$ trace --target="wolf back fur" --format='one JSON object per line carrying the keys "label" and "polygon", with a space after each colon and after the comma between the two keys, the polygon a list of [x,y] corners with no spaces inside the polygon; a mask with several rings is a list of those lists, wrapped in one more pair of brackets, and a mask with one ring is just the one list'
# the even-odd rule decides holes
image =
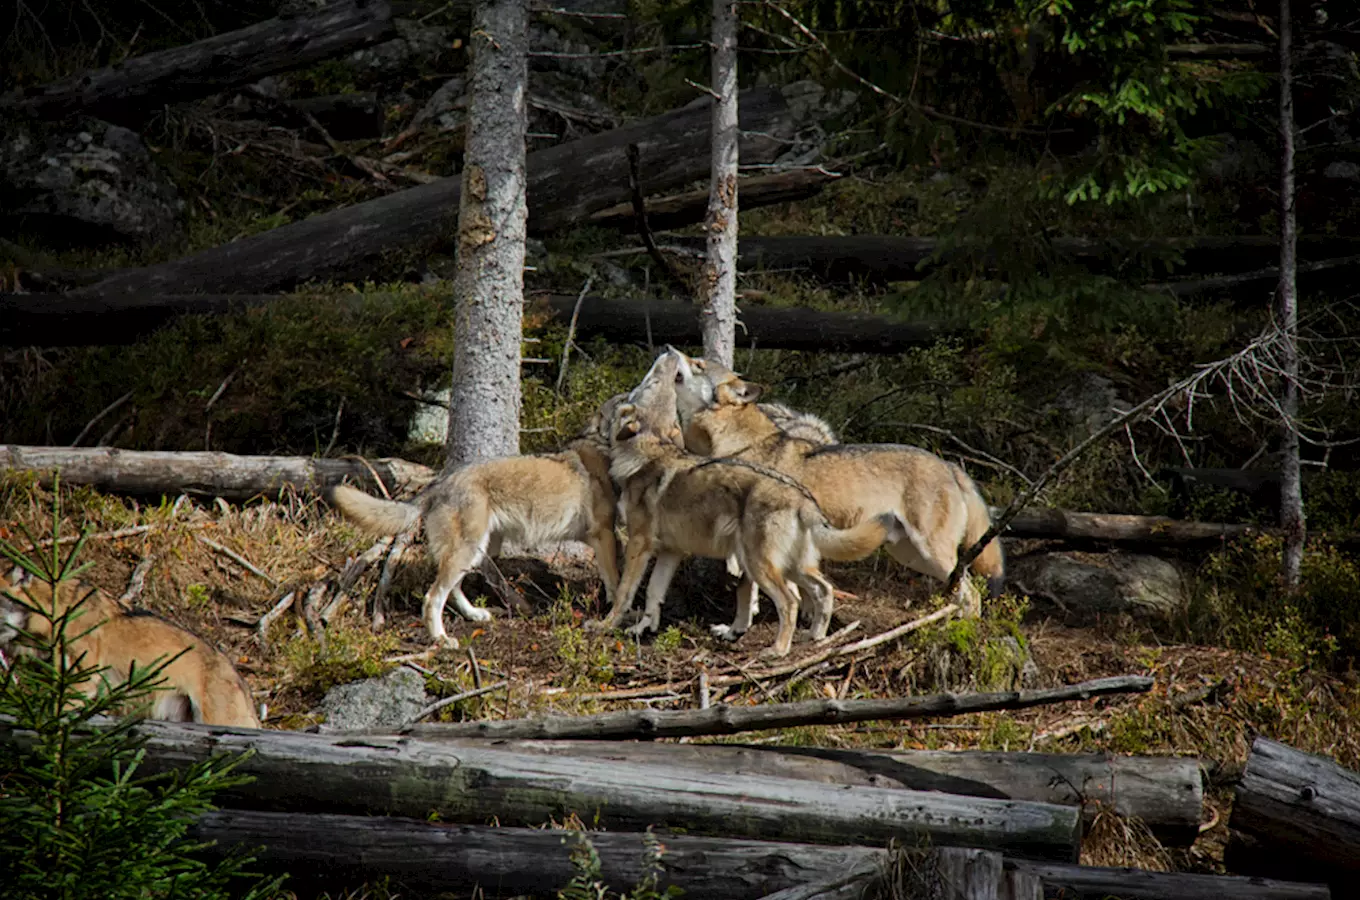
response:
{"label": "wolf back fur", "polygon": [[[0,575],[0,609],[7,627],[5,637],[12,640],[17,626],[38,638],[50,638],[52,629],[49,618],[30,611],[4,594],[8,592],[58,618],[88,595],[67,626],[69,655],[84,658],[85,664],[105,670],[98,676],[111,685],[125,681],[134,664],[141,669],[182,652],[162,670],[163,688],[155,691],[146,714],[153,719],[259,729],[261,725],[249,688],[227,657],[202,639],[173,623],[143,611],[130,612],[98,590],[79,581],[60,584],[54,607],[51,585],[32,578],[20,588]],[[97,692],[99,679],[92,679],[82,687],[89,696]]]}

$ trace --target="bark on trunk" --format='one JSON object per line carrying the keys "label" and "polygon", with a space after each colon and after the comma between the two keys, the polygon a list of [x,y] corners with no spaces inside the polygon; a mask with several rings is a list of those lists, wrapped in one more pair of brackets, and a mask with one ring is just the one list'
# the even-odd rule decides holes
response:
{"label": "bark on trunk", "polygon": [[594,715],[410,726],[402,732],[418,736],[551,739],[571,738],[628,739],[712,735],[797,726],[879,720],[900,720],[988,711],[1018,709],[1120,693],[1147,692],[1154,680],[1143,676],[1120,676],[1049,689],[850,701],[824,700],[764,704],[752,707],[734,707],[722,704],[699,710],[630,710]]}
{"label": "bark on trunk", "polygon": [[[573,813],[608,830],[642,830],[654,826],[700,834],[830,844],[882,845],[891,840],[996,849],[1027,858],[1075,862],[1080,840],[1080,816],[1075,809],[1046,804],[963,797],[936,793],[811,784],[790,779],[709,775],[654,766],[549,757],[473,747],[445,748],[433,742],[380,736],[318,735],[149,721],[137,727],[147,738],[144,771],[162,771],[217,754],[256,751],[235,770],[256,780],[222,793],[221,804],[273,810],[391,815],[479,824],[494,818],[503,825],[538,826]],[[33,737],[0,725],[0,740],[26,741]]]}
{"label": "bark on trunk", "polygon": [[[328,814],[223,810],[200,817],[191,829],[194,839],[218,842],[211,852],[218,855],[235,846],[266,848],[255,855],[265,869],[291,872],[294,879],[311,877],[351,885],[387,877],[410,890],[430,894],[450,892],[466,895],[479,884],[491,896],[548,895],[566,885],[574,874],[569,857],[578,842],[577,834],[559,830],[467,825],[436,825],[409,819]],[[887,855],[880,849],[696,837],[669,833],[662,838],[660,889],[677,886],[689,897],[717,900],[749,900],[802,883],[829,878],[848,870],[873,870]],[[585,835],[600,856],[602,881],[616,892],[630,890],[649,873],[643,833],[591,832]]]}
{"label": "bark on trunk", "polygon": [[1300,396],[1299,377],[1297,278],[1294,149],[1295,134],[1293,105],[1292,28],[1290,17],[1290,0],[1280,0],[1278,29],[1280,58],[1280,127],[1281,145],[1280,168],[1281,233],[1280,240],[1279,323],[1285,334],[1282,364],[1281,431],[1282,469],[1281,496],[1281,526],[1284,533],[1282,568],[1285,585],[1291,591],[1298,589],[1306,532],[1302,493],[1298,420]]}
{"label": "bark on trunk", "polygon": [[[388,251],[417,252],[454,234],[454,212],[460,203],[460,179],[447,178],[326,213],[166,263],[118,273],[88,288],[89,295],[136,292],[175,293],[265,292],[290,287],[310,279],[340,279],[365,272]],[[529,232],[545,233],[583,220],[593,212],[630,199],[626,147],[635,142],[641,149],[642,188],[647,194],[675,190],[704,177],[709,170],[708,107],[702,103],[527,155]],[[784,95],[797,98],[798,86],[753,89],[742,94],[742,129],[751,135],[743,143],[742,156],[754,162],[770,162],[784,150],[806,115],[790,105]]]}
{"label": "bark on trunk", "polygon": [[446,468],[490,458],[519,454],[520,384],[524,263],[526,230],[526,162],[527,0],[480,0],[475,9],[471,43],[471,100],[458,219],[457,272],[453,281],[456,315]]}
{"label": "bark on trunk", "polygon": [[[798,169],[774,174],[738,178],[738,189],[742,207],[749,209],[808,199],[819,194],[825,186],[839,179],[838,175],[818,169]],[[705,221],[711,191],[703,190],[650,199],[646,203],[648,224],[655,231],[682,228]],[[589,225],[635,231],[637,227],[633,203],[622,203],[592,214],[586,221]]]}
{"label": "bark on trunk", "polygon": [[1315,881],[1328,880],[1352,887],[1360,870],[1360,775],[1326,758],[1309,754],[1260,736],[1254,741],[1236,796],[1230,823],[1232,829],[1253,840],[1255,850],[1249,854],[1235,853],[1235,864],[1247,872],[1287,875]]}
{"label": "bark on trunk", "polygon": [[1127,868],[1088,867],[1007,859],[1006,868],[1037,876],[1043,882],[1046,896],[1072,900],[1329,900],[1331,893],[1327,885],[1279,881],[1248,877],[1156,872]]}
{"label": "bark on trunk", "polygon": [[738,224],[738,179],[737,6],[735,0],[712,0],[712,39],[711,70],[715,97],[712,107],[712,155],[709,204],[706,220],[707,251],[700,278],[701,309],[700,314],[705,356],[729,367],[733,365],[736,313],[735,301]]}
{"label": "bark on trunk", "polygon": [[315,492],[346,480],[367,491],[379,491],[372,472],[381,477],[386,490],[394,495],[410,493],[427,483],[435,473],[426,467],[394,458],[362,461],[356,458],[333,459],[297,457],[243,456],[217,452],[122,451],[109,448],[66,448],[0,445],[0,470],[40,472],[39,483],[50,487],[54,470],[60,473],[61,484],[84,484],[115,493],[177,495],[181,493],[245,500],[258,496],[275,497],[286,487]]}
{"label": "bark on trunk", "polygon": [[388,0],[343,0],[296,17],[276,18],[180,47],[141,55],[104,69],[86,71],[31,89],[12,92],[0,99],[0,109],[56,119],[83,111],[110,120],[134,124],[149,112],[170,103],[195,99],[254,82],[270,75],[299,68],[390,37],[394,31]]}
{"label": "bark on trunk", "polygon": [[[783,777],[830,784],[940,791],[953,794],[1079,806],[1088,824],[1100,807],[1144,821],[1166,844],[1187,845],[1197,837],[1202,811],[1202,785],[1198,760],[1192,758],[1120,757],[1097,754],[1061,754],[930,751],[881,752],[793,746],[777,748],[722,744],[691,744],[573,740],[550,741],[508,740],[493,745],[513,752],[578,757],[667,766],[721,774]],[[455,738],[444,742],[455,747],[485,740],[478,738]]]}

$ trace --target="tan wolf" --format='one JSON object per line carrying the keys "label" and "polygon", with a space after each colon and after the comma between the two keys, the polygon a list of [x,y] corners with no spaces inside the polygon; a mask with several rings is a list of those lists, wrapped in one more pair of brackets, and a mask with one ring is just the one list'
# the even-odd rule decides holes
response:
{"label": "tan wolf", "polygon": [[413,528],[423,520],[429,551],[439,570],[424,599],[422,617],[431,642],[457,647],[457,642],[445,630],[442,612],[451,594],[458,614],[473,621],[488,621],[491,613],[470,604],[459,588],[463,579],[487,555],[497,557],[506,538],[529,548],[570,540],[583,540],[592,548],[607,598],[612,602],[618,585],[617,542],[614,531],[616,497],[610,477],[605,419],[612,414],[602,407],[582,434],[562,452],[495,459],[462,466],[438,478],[409,503],[379,499],[343,484],[330,490],[328,499],[346,517],[373,534],[397,534]]}
{"label": "tan wolf", "polygon": [[126,680],[134,664],[141,669],[181,653],[160,671],[165,681],[148,701],[147,715],[154,719],[257,729],[262,727],[248,686],[225,655],[194,634],[148,612],[127,610],[102,592],[78,580],[59,585],[54,606],[51,585],[32,577],[20,585],[0,575],[0,644],[10,642],[21,628],[37,638],[50,638],[52,629],[50,618],[25,608],[15,597],[58,618],[88,595],[67,626],[68,654],[75,658],[84,657],[84,665],[103,669],[98,678],[86,682],[82,689],[92,697],[99,688],[98,680],[114,685]]}
{"label": "tan wolf", "polygon": [[[784,434],[756,403],[763,389],[713,361],[683,357],[677,376],[677,407],[687,449],[698,454],[743,458],[788,474],[806,486],[832,523],[845,528],[882,513],[894,513],[905,525],[905,535],[888,545],[889,551],[902,565],[946,582],[960,551],[982,537],[991,524],[988,510],[972,479],[960,468],[921,448],[889,444],[821,445]],[[971,571],[987,578],[989,593],[998,594],[1004,585],[1004,556],[999,540],[992,540],[972,564]],[[981,599],[975,586],[966,578],[960,581],[957,598],[966,616],[980,616]]]}
{"label": "tan wolf", "polygon": [[832,611],[833,589],[820,570],[821,557],[843,560],[861,559],[886,540],[900,535],[900,524],[891,513],[876,517],[844,530],[832,527],[805,489],[787,476],[741,460],[705,459],[694,456],[663,435],[643,427],[634,405],[621,405],[613,438],[611,474],[621,485],[629,531],[624,570],[612,612],[596,627],[617,628],[652,556],[656,557],[643,617],[631,631],[657,630],[666,590],[681,559],[691,555],[722,559],[735,555],[744,573],[775,600],[779,618],[779,635],[761,656],[782,657],[791,649],[800,600],[788,587],[796,584],[813,610],[812,638],[824,638]]}

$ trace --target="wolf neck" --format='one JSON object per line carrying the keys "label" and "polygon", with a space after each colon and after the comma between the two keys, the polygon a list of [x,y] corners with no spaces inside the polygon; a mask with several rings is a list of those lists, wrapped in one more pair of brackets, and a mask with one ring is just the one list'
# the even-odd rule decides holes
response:
{"label": "wolf neck", "polygon": [[695,418],[692,427],[702,435],[702,442],[708,445],[706,456],[736,456],[781,433],[777,425],[753,404],[746,404],[714,410]]}

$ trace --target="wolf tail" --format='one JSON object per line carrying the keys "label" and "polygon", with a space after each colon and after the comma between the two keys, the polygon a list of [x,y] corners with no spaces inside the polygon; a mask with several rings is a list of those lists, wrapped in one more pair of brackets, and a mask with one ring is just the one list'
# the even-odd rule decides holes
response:
{"label": "wolf tail", "polygon": [[394,535],[410,530],[418,521],[422,513],[421,506],[410,503],[379,499],[347,485],[337,485],[329,494],[329,501],[339,509],[344,516],[371,533],[381,535]]}
{"label": "wolf tail", "polygon": [[850,561],[862,559],[870,554],[886,541],[900,539],[906,531],[894,513],[883,513],[873,518],[867,519],[850,528],[836,529],[824,521],[812,527],[812,540],[822,558],[838,561]]}
{"label": "wolf tail", "polygon": [[[990,513],[974,482],[960,467],[951,466],[954,477],[962,493],[967,510],[967,520],[965,530],[963,548],[967,548],[982,538],[991,525]],[[994,538],[973,561],[970,568],[974,573],[983,575],[987,580],[988,592],[993,598],[1004,592],[1004,552],[999,538]]]}

